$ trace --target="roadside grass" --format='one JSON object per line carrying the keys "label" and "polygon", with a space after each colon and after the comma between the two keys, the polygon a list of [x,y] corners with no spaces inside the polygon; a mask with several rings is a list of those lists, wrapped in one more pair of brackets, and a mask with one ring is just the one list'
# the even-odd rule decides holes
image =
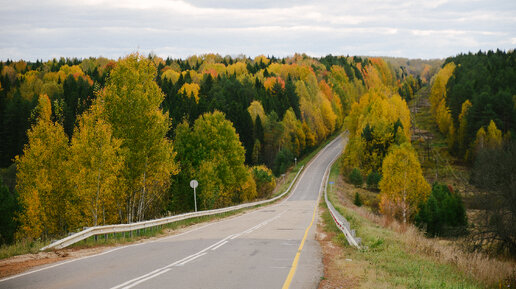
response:
{"label": "roadside grass", "polygon": [[344,183],[340,174],[340,162],[336,162],[331,171],[330,180],[336,182],[332,190],[328,191],[330,200],[339,212],[350,221],[352,229],[356,230],[357,236],[362,238],[363,249],[357,250],[349,246],[329,215],[323,200],[323,209],[322,218],[324,231],[333,236],[331,241],[340,247],[340,252],[332,257],[331,268],[324,269],[346,274],[346,278],[356,280],[354,287],[359,288],[501,288],[510,284],[514,277],[514,263],[491,259],[481,254],[464,252],[452,244],[442,242],[438,239],[428,239],[418,229],[411,225],[404,225],[384,217],[374,214],[366,208],[354,206],[345,190],[348,186]]}
{"label": "roadside grass", "polygon": [[14,256],[32,253],[38,253],[40,249],[46,245],[44,242],[38,240],[34,241],[30,240],[20,240],[8,245],[5,244],[0,246],[0,260]]}

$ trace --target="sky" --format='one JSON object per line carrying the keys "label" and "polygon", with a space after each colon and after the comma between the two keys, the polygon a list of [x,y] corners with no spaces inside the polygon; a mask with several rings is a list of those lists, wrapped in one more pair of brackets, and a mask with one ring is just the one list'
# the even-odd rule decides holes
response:
{"label": "sky", "polygon": [[82,58],[102,56],[115,59],[134,52],[153,53],[161,57],[184,58],[194,54],[215,53],[234,56],[243,54],[252,57],[263,54],[280,57],[289,56],[295,53],[305,53],[311,56],[340,55],[388,56],[429,59],[449,57],[461,53],[500,49],[509,50],[516,48],[516,0],[327,0],[323,1],[293,0],[267,0],[255,1],[233,0],[51,0],[0,0],[0,59],[23,60],[49,59],[63,57],[75,57]]}

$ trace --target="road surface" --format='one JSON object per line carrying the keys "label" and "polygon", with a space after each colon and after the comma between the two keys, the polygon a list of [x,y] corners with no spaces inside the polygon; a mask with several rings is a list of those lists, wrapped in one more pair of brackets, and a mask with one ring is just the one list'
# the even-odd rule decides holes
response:
{"label": "road surface", "polygon": [[317,201],[321,191],[324,173],[330,162],[338,156],[342,150],[342,138],[340,137],[329,145],[305,168],[288,199],[279,203],[248,212],[238,216],[198,226],[179,234],[158,239],[154,241],[121,247],[93,256],[37,268],[25,273],[0,280],[0,288],[205,288],[281,288],[288,284],[292,288],[316,288],[323,273],[320,248],[315,236]]}

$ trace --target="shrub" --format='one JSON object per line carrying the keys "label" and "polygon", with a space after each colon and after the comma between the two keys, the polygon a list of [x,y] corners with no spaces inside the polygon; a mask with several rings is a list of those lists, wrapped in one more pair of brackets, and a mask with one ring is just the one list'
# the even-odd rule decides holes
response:
{"label": "shrub", "polygon": [[372,171],[367,177],[366,182],[368,188],[371,189],[377,190],[378,189],[378,185],[380,181],[382,176],[377,172]]}
{"label": "shrub", "polygon": [[350,182],[357,187],[359,187],[363,184],[363,180],[362,175],[359,169],[358,168],[354,168],[351,172],[349,176]]}
{"label": "shrub", "polygon": [[357,206],[359,207],[362,206],[362,201],[358,192],[355,193],[354,201],[353,203]]}
{"label": "shrub", "polygon": [[262,198],[270,196],[276,185],[276,182],[274,177],[272,171],[265,166],[261,165],[252,167],[252,173],[256,184],[256,188],[258,193],[258,197]]}
{"label": "shrub", "polygon": [[415,218],[416,225],[417,225],[421,228],[425,228],[427,235],[432,236],[457,233],[463,231],[462,229],[466,226],[467,222],[466,214],[462,200],[458,194],[451,191],[448,186],[438,183],[434,183],[431,194],[428,199],[419,206],[419,211]]}
{"label": "shrub", "polygon": [[19,205],[17,195],[15,192],[11,193],[8,187],[3,184],[1,176],[0,179],[0,244],[7,244],[13,242],[15,233],[17,229],[19,224],[15,218],[16,213],[19,211]]}
{"label": "shrub", "polygon": [[281,149],[276,156],[275,161],[274,159],[273,171],[276,176],[280,176],[281,174],[285,173],[288,168],[294,161],[294,154],[288,149]]}

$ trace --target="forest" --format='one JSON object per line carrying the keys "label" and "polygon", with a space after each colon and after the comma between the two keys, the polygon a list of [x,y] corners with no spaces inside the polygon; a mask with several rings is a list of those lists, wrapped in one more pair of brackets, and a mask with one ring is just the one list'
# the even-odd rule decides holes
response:
{"label": "forest", "polygon": [[[393,80],[394,71],[381,70],[385,85],[376,85],[361,96],[351,107],[344,120],[344,127],[349,130],[349,141],[342,158],[344,174],[352,184],[360,188],[366,179],[368,192],[378,192],[377,197],[367,201],[372,210],[405,222],[413,222],[430,236],[465,236],[466,248],[511,256],[516,256],[516,166],[514,138],[516,131],[516,60],[514,51],[496,51],[462,54],[445,59],[441,67],[424,67],[419,62],[408,68],[402,66],[401,72],[413,70],[420,74],[409,75],[396,84]],[[468,186],[466,191],[459,192],[436,172],[433,184],[429,184],[420,162],[429,160],[428,151],[440,151],[439,135],[436,140],[412,135],[415,129],[420,132],[419,128],[413,128],[416,109],[426,109],[415,106],[412,112],[406,104],[415,96],[412,92],[428,86],[429,114],[438,133],[445,139],[446,161],[466,172],[469,178],[461,187]],[[392,63],[407,64],[409,60],[391,59]],[[360,195],[356,192],[355,203],[361,205]],[[430,140],[427,147],[421,146],[426,138]],[[467,207],[463,201],[463,197],[467,197]],[[472,219],[469,224],[467,210]],[[421,94],[416,101],[421,103]],[[426,153],[418,150],[427,149]],[[434,154],[433,160],[438,161]]]}
{"label": "forest", "polygon": [[450,154],[461,160],[470,171],[470,183],[483,193],[475,194],[472,206],[477,212],[475,220],[476,225],[470,230],[473,249],[486,249],[495,253],[506,253],[516,256],[516,146],[514,140],[516,131],[516,54],[512,51],[505,52],[498,50],[483,52],[462,54],[446,59],[441,70],[437,74],[431,86],[430,101],[432,114],[439,131],[446,137]]}
{"label": "forest", "polygon": [[[315,58],[300,54],[285,58],[259,56],[254,58],[221,56],[215,54],[195,55],[185,59],[163,59],[154,55],[132,54],[117,60],[103,58],[69,59],[30,62],[9,60],[0,63],[0,127],[1,207],[2,217],[0,242],[8,243],[21,238],[42,239],[56,238],[89,226],[139,221],[193,210],[194,202],[189,185],[191,178],[199,180],[197,203],[201,209],[211,209],[270,196],[275,185],[275,178],[285,172],[294,160],[310,152],[330,136],[342,129],[347,115],[366,103],[362,95],[368,95],[368,101],[396,111],[385,111],[378,126],[369,126],[371,138],[382,137],[373,146],[376,154],[364,162],[365,170],[376,171],[380,169],[379,157],[383,157],[391,143],[402,144],[409,136],[405,99],[410,99],[420,86],[427,81],[379,58],[331,56]],[[387,130],[394,124],[394,135],[385,138],[379,135],[380,129]]]}

